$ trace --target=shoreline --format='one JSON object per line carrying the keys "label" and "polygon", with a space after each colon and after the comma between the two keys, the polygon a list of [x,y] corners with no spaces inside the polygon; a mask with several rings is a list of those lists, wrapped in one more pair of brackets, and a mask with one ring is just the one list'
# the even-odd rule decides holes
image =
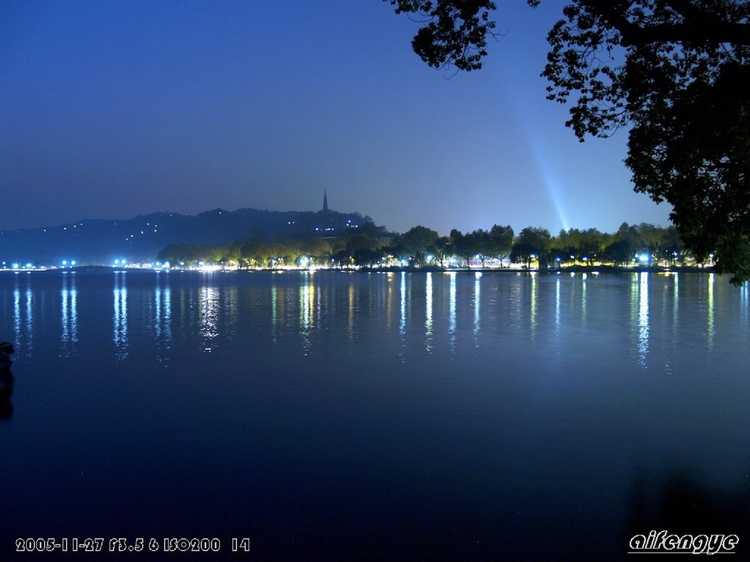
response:
{"label": "shoreline", "polygon": [[423,267],[370,267],[334,268],[303,268],[299,267],[277,268],[262,268],[254,269],[214,267],[209,269],[187,268],[125,267],[116,267],[101,265],[81,265],[72,267],[60,268],[53,267],[43,268],[0,269],[0,273],[8,273],[83,272],[102,272],[106,271],[123,272],[131,271],[176,272],[226,273],[237,272],[251,273],[262,272],[340,272],[353,273],[358,272],[373,273],[442,273],[497,274],[520,273],[546,275],[568,273],[583,273],[597,275],[604,274],[645,273],[671,274],[684,273],[711,273],[718,274],[712,266],[701,267],[695,266],[653,266],[649,267],[639,266],[635,267],[606,265],[600,266],[565,266],[542,270],[534,268],[514,267],[495,268],[467,267],[455,268],[427,266]]}

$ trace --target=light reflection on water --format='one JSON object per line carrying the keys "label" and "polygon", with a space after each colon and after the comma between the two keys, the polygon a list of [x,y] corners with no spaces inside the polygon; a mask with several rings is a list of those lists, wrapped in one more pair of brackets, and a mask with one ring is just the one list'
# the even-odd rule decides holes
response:
{"label": "light reflection on water", "polygon": [[[498,276],[472,272],[471,277],[455,272],[415,275],[403,272],[396,274],[371,274],[363,284],[364,275],[347,275],[343,294],[329,284],[327,274],[273,275],[268,286],[253,289],[252,311],[247,296],[251,288],[217,283],[214,277],[195,287],[173,287],[168,274],[157,274],[150,294],[139,298],[138,303],[148,303],[153,340],[163,346],[157,355],[167,361],[177,325],[184,331],[198,325],[203,350],[211,352],[220,338],[237,339],[244,321],[267,319],[272,342],[288,342],[288,335],[293,332],[305,354],[313,353],[321,343],[323,330],[337,314],[337,295],[344,298],[346,339],[352,343],[360,337],[360,325],[374,315],[383,315],[385,329],[391,328],[393,317],[398,317],[397,332],[401,342],[401,358],[406,360],[406,350],[414,336],[421,331],[422,348],[432,354],[443,344],[451,354],[456,354],[462,333],[472,334],[472,347],[479,348],[490,333],[527,334],[529,343],[566,339],[565,326],[586,331],[595,329],[588,308],[597,306],[597,323],[601,311],[602,287],[612,283],[612,278],[582,274],[545,276],[502,274],[502,282],[498,284]],[[634,358],[643,369],[649,365],[655,315],[675,338],[685,317],[694,322],[696,313],[702,316],[702,330],[707,351],[715,348],[717,336],[717,311],[734,305],[745,328],[749,321],[747,284],[730,292],[722,286],[722,301],[717,305],[717,287],[721,283],[713,273],[695,277],[685,288],[679,274],[656,275],[639,271],[630,275],[630,334]],[[34,347],[36,298],[31,275],[15,275],[10,293],[13,336],[20,353],[30,353]],[[81,289],[75,272],[63,272],[58,287],[61,355],[74,355],[80,345],[81,319]],[[132,349],[130,316],[133,312],[127,271],[114,271],[112,294],[112,339],[117,359],[126,360]],[[681,298],[690,298],[685,313],[684,319]],[[412,315],[415,310],[424,310],[421,321]],[[729,295],[737,302],[733,305],[725,301]],[[615,302],[608,306],[619,307],[622,303]],[[483,300],[485,290],[491,297]],[[144,289],[138,284],[139,296]]]}
{"label": "light reflection on water", "polygon": [[208,286],[201,287],[200,306],[200,331],[204,341],[203,343],[205,351],[212,351],[213,340],[219,336],[220,302],[220,292],[216,287]]}
{"label": "light reflection on water", "polygon": [[646,359],[648,354],[649,336],[649,313],[648,286],[649,274],[645,272],[641,272],[638,290],[639,305],[638,310],[638,350],[639,362],[641,366],[646,367]]}
{"label": "light reflection on water", "polygon": [[348,319],[347,326],[347,332],[349,341],[353,341],[355,338],[355,324],[356,320],[355,315],[358,309],[359,303],[359,295],[356,291],[354,285],[350,284],[348,288],[347,297],[347,309],[348,313],[347,318]]}
{"label": "light reflection on water", "polygon": [[475,346],[479,346],[477,335],[478,337],[480,329],[481,307],[481,282],[482,272],[475,272],[474,295],[474,315],[473,332],[475,339]]}
{"label": "light reflection on water", "polygon": [[[457,273],[415,275],[403,272],[396,275],[371,275],[366,286],[356,282],[358,276],[348,276],[344,294],[346,339],[353,342],[359,339],[360,324],[372,315],[384,316],[385,328],[397,326],[403,357],[412,337],[421,331],[424,352],[433,353],[445,344],[450,353],[456,353],[462,334],[471,333],[473,348],[481,346],[489,331],[514,334],[525,325],[529,341],[565,338],[565,327],[591,331],[589,308],[595,305],[597,318],[602,314],[600,299],[605,277],[520,275],[504,274],[500,286],[496,277],[477,272],[470,277]],[[695,277],[685,286],[677,274],[657,276],[642,271],[630,274],[630,315],[634,357],[642,368],[648,367],[655,314],[674,337],[679,334],[683,308],[692,323],[698,310],[703,314],[702,332],[707,350],[713,350],[717,340],[717,287],[721,283],[713,273]],[[235,339],[248,316],[248,287],[226,286],[207,279],[200,287],[174,289],[167,274],[159,274],[148,297],[138,298],[152,307],[148,322],[166,360],[174,335],[175,324],[189,331],[191,310],[196,313],[203,350],[212,351],[220,337]],[[297,279],[293,275],[273,276],[269,287],[253,289],[253,317],[267,318],[272,342],[287,342],[287,333],[295,333],[305,354],[311,353],[322,343],[321,332],[336,313],[336,297],[327,286],[326,275],[305,273]],[[13,336],[20,353],[30,353],[34,346],[36,299],[32,276],[15,274],[10,294]],[[81,292],[75,272],[62,273],[58,288],[61,354],[74,355],[81,339]],[[132,309],[128,272],[112,272],[112,339],[118,359],[126,359],[130,352],[131,312],[140,315],[142,311]],[[748,289],[746,285],[734,290],[737,312],[744,327],[748,326]],[[425,316],[413,317],[413,310],[423,309]],[[681,304],[681,294],[693,300]],[[722,311],[729,305],[721,300]]]}
{"label": "light reflection on water", "polygon": [[274,283],[271,287],[271,314],[272,336],[273,341],[275,344],[278,340],[279,307],[283,299],[280,299],[279,293],[279,289]]}
{"label": "light reflection on water", "polygon": [[511,325],[516,325],[520,324],[522,313],[522,299],[521,292],[524,285],[520,283],[512,283],[508,289],[508,301],[509,309],[508,320]]}
{"label": "light reflection on water", "polygon": [[581,309],[582,323],[584,327],[586,327],[587,317],[587,301],[586,294],[588,274],[584,272],[581,276]]}
{"label": "light reflection on water", "polygon": [[407,314],[407,274],[402,271],[400,278],[400,313],[399,332],[403,338],[406,332]]}
{"label": "light reflection on water", "polygon": [[[538,286],[537,273],[535,272],[530,273],[531,279],[530,313],[530,335],[532,343],[536,339],[537,327],[538,301]],[[585,296],[584,298],[583,308],[585,312]]]}
{"label": "light reflection on water", "polygon": [[448,337],[449,347],[452,355],[456,350],[456,341],[457,319],[456,313],[457,299],[457,292],[456,279],[457,275],[454,271],[449,274],[450,279],[449,300],[449,314]]}
{"label": "light reflection on water", "polygon": [[116,350],[116,357],[121,360],[128,357],[128,333],[126,272],[122,271],[114,271],[114,278],[113,301],[113,340]]}
{"label": "light reflection on water", "polygon": [[[18,343],[16,353],[23,354],[29,356],[33,350],[34,346],[34,330],[33,307],[34,302],[33,293],[30,284],[30,278],[28,272],[26,275],[15,273],[14,277],[13,300],[13,332],[15,340]],[[21,289],[21,285],[25,285],[25,290]]]}
{"label": "light reflection on water", "polygon": [[168,361],[172,338],[172,298],[169,280],[164,278],[165,274],[159,272],[157,278],[157,283],[154,291],[153,318],[152,323],[154,331],[155,340],[160,348],[157,355],[159,361]]}
{"label": "light reflection on water", "polygon": [[398,330],[400,338],[399,358],[403,364],[406,360],[406,355],[405,351],[407,346],[406,332],[407,320],[407,275],[405,272],[401,272],[400,277],[400,282],[399,315],[399,328]]}
{"label": "light reflection on water", "polygon": [[309,272],[305,271],[300,290],[300,301],[299,305],[300,311],[300,316],[299,320],[300,328],[300,335],[305,356],[312,352],[312,340],[313,332],[319,319],[316,317],[320,310],[320,304],[319,299],[316,303],[316,288]]}
{"label": "light reflection on water", "polygon": [[708,279],[707,316],[707,330],[708,346],[709,350],[713,349],[714,345],[715,330],[714,319],[715,316],[714,311],[714,286],[715,274],[709,274]]}
{"label": "light reflection on water", "polygon": [[561,288],[561,281],[560,276],[557,276],[555,284],[555,335],[559,337],[561,317],[560,315],[561,305],[561,298],[560,294]]}
{"label": "light reflection on water", "polygon": [[[679,293],[679,275],[675,274],[670,276],[670,278],[673,282],[673,286],[671,294],[672,314],[672,335],[675,336],[679,325],[679,301],[678,297]],[[665,301],[665,307],[666,305],[666,299]]]}
{"label": "light reflection on water", "polygon": [[64,272],[61,293],[61,320],[62,324],[61,339],[63,355],[68,356],[73,355],[78,339],[77,293],[74,272]]}
{"label": "light reflection on water", "polygon": [[425,304],[426,309],[425,320],[425,350],[428,352],[432,351],[433,341],[433,288],[432,271],[425,274],[426,284],[425,291],[426,289]]}

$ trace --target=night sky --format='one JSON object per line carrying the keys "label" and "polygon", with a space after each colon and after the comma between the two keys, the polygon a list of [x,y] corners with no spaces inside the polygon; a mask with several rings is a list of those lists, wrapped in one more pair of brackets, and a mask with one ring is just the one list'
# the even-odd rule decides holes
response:
{"label": "night sky", "polygon": [[580,143],[565,125],[567,107],[545,100],[545,80],[539,77],[547,53],[546,32],[560,16],[564,0],[546,0],[534,11],[522,0],[500,2],[499,29],[505,34],[492,44],[482,71],[456,74],[431,69],[412,52],[409,41],[419,26],[380,0],[116,1],[0,1],[0,230],[58,225],[86,219],[125,219],[162,210],[192,215],[212,209],[320,210],[325,189],[331,209],[370,215],[376,222],[401,233],[420,223],[446,235],[453,227],[465,231],[508,223],[518,232],[526,226],[543,226],[555,234],[562,228],[597,228],[613,233],[622,222],[666,225],[670,208],[633,191],[625,166],[626,133]]}

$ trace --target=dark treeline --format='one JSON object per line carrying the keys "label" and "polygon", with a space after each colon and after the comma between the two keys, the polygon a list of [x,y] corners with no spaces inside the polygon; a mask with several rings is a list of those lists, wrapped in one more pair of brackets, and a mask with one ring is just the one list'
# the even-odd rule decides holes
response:
{"label": "dark treeline", "polygon": [[217,265],[253,268],[301,266],[340,267],[500,267],[515,263],[529,267],[536,263],[544,267],[555,265],[608,265],[623,266],[635,263],[683,264],[692,257],[685,248],[675,227],[661,227],[648,224],[630,225],[623,223],[615,233],[602,232],[594,228],[583,230],[576,229],[562,230],[555,237],[545,228],[527,227],[516,235],[512,227],[495,225],[489,230],[479,229],[464,233],[455,229],[447,236],[441,236],[435,231],[423,226],[416,226],[401,234],[390,233],[371,223],[366,223],[337,237],[322,237],[316,232],[292,236],[282,235],[267,239],[259,235],[227,246],[182,244],[170,245],[157,255],[160,262],[169,262],[172,266]]}

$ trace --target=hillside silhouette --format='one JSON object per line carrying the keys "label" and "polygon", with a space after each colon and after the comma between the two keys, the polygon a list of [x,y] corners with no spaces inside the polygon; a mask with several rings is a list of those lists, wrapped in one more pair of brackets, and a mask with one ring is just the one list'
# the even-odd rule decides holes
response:
{"label": "hillside silhouette", "polygon": [[216,209],[192,216],[166,212],[149,214],[126,220],[85,220],[53,227],[0,231],[0,267],[12,267],[12,263],[40,265],[57,265],[74,260],[79,265],[111,264],[115,260],[126,259],[131,262],[147,262],[155,259],[160,250],[173,244],[225,245],[253,238],[271,239],[280,235],[301,236],[316,234],[320,236],[336,236],[366,223],[372,223],[372,218],[356,213],[343,213],[326,209],[317,212],[273,211],[245,208],[234,211]]}

